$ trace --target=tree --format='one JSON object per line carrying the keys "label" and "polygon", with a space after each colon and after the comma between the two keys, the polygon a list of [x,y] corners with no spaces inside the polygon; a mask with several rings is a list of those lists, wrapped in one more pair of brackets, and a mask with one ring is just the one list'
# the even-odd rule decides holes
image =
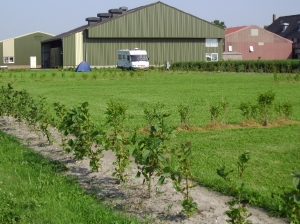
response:
{"label": "tree", "polygon": [[225,29],[226,27],[225,23],[223,21],[215,20],[211,23]]}

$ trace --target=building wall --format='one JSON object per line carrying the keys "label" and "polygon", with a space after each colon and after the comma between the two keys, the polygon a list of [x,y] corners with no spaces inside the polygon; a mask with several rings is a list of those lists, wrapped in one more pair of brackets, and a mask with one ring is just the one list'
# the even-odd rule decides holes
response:
{"label": "building wall", "polygon": [[[82,45],[82,51],[83,60],[85,59],[84,50],[86,45],[86,61],[93,67],[115,66],[117,62],[117,50],[124,49],[132,49],[137,48],[147,50],[150,61],[150,65],[161,65],[168,61],[171,63],[181,61],[204,61],[206,58],[206,53],[217,53],[220,61],[222,58],[222,41],[220,38],[218,47],[206,47],[205,43],[205,39],[198,38],[190,39],[175,39],[163,38],[159,39],[143,38],[117,39],[87,39],[85,44]],[[79,64],[76,58],[80,50],[76,51],[74,45],[71,40],[75,42],[75,34],[73,37],[69,37],[67,42],[64,41],[64,51],[68,50],[67,54],[64,53],[64,67],[73,67]],[[65,47],[65,43],[69,47]]]}
{"label": "building wall", "polygon": [[74,67],[77,65],[76,62],[76,58],[75,41],[75,34],[73,34],[63,39],[63,66],[66,67]]}
{"label": "building wall", "polygon": [[[0,65],[6,65],[10,68],[29,68],[30,66],[30,57],[32,56],[36,56],[36,59],[37,67],[41,67],[41,41],[49,38],[53,36],[43,33],[39,32],[35,32],[30,34],[19,37],[9,39],[2,42],[3,47],[1,51],[1,58]],[[3,57],[5,57],[6,56],[13,56],[14,58],[14,63],[9,63],[7,64],[3,62]]]}
{"label": "building wall", "polygon": [[0,66],[3,65],[3,42],[0,42]]}
{"label": "building wall", "polygon": [[228,52],[224,52],[223,55],[223,59],[226,60],[242,60],[242,54],[238,53],[228,54]]}
{"label": "building wall", "polygon": [[[243,60],[256,60],[260,57],[263,60],[283,59],[287,59],[292,57],[292,42],[288,40],[263,29],[257,26],[250,26],[248,27],[233,33],[226,35],[225,40],[225,51],[229,51],[229,46],[232,46],[232,51],[242,53]],[[250,51],[250,46],[253,46],[253,51]]]}

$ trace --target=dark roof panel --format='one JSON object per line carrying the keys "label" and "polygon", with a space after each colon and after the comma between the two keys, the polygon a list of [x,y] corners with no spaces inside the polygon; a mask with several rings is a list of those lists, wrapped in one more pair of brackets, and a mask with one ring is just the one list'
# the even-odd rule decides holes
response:
{"label": "dark roof panel", "polygon": [[[299,29],[300,23],[299,25],[300,18],[300,14],[297,15],[283,16],[275,20],[272,24],[267,27],[267,30],[285,38],[290,39],[296,38],[300,38],[300,33]],[[283,23],[285,23],[289,24],[284,32],[282,32],[283,30]]]}

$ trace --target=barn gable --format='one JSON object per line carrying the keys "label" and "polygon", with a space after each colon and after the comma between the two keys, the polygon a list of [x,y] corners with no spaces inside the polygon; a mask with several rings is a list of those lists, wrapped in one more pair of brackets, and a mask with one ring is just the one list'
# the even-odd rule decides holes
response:
{"label": "barn gable", "polygon": [[201,19],[160,2],[155,3],[130,10],[123,14],[105,21],[96,24],[96,25],[88,27],[88,37],[91,38],[145,38],[145,37],[150,38],[224,38],[224,29],[214,25],[211,23]]}

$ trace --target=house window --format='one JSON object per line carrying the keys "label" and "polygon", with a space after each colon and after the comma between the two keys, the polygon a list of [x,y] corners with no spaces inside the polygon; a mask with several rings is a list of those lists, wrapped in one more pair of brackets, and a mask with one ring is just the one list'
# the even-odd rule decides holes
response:
{"label": "house window", "polygon": [[206,47],[218,47],[218,39],[206,39]]}
{"label": "house window", "polygon": [[3,63],[7,64],[8,63],[14,63],[14,57],[4,57],[3,59]]}
{"label": "house window", "polygon": [[228,49],[231,53],[232,49],[232,46],[228,46]]}
{"label": "house window", "polygon": [[206,53],[206,60],[207,62],[214,61],[218,61],[218,53]]}
{"label": "house window", "polygon": [[254,50],[253,46],[250,46],[249,51],[251,52],[255,51]]}

